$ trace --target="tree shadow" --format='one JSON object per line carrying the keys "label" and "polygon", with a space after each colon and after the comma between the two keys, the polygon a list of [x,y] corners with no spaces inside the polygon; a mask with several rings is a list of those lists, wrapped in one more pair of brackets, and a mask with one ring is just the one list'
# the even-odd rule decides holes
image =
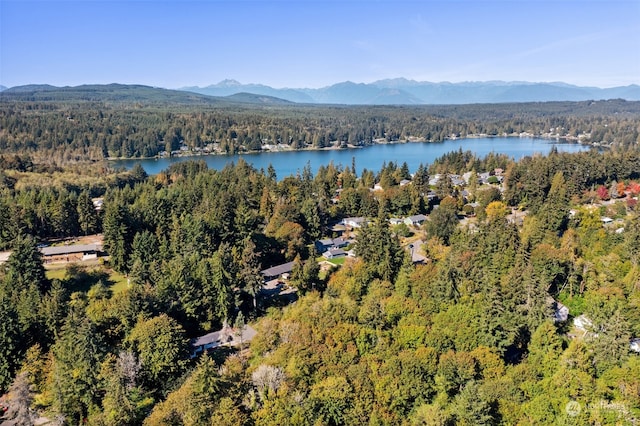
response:
{"label": "tree shadow", "polygon": [[71,293],[76,292],[87,292],[95,285],[100,282],[108,286],[115,284],[109,280],[109,274],[103,270],[95,269],[89,269],[85,266],[77,264],[70,264],[67,268],[63,281],[64,285]]}

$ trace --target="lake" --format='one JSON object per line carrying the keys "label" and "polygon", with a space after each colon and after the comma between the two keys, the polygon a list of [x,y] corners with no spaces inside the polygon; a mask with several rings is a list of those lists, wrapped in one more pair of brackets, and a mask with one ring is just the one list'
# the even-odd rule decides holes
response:
{"label": "lake", "polygon": [[397,162],[399,167],[405,161],[411,172],[415,171],[421,163],[426,166],[445,153],[458,150],[470,151],[481,157],[493,152],[507,155],[517,160],[537,153],[547,155],[554,146],[561,152],[576,152],[589,150],[591,146],[574,143],[564,143],[554,140],[525,137],[488,137],[451,140],[438,143],[415,142],[409,143],[378,144],[361,148],[333,150],[268,152],[230,155],[209,155],[193,157],[181,157],[149,159],[113,160],[110,165],[130,169],[139,162],[150,176],[168,168],[173,163],[195,159],[205,161],[210,169],[221,169],[231,162],[236,162],[242,158],[256,168],[266,170],[270,163],[275,168],[278,179],[297,174],[309,163],[314,175],[320,166],[327,165],[332,161],[335,165],[350,166],[354,157],[358,175],[364,168],[378,172],[384,162]]}

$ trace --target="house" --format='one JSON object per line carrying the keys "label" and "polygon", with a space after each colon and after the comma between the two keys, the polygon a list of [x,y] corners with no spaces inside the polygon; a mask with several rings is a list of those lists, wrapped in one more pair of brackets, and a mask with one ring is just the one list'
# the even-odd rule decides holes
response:
{"label": "house", "polygon": [[337,248],[331,248],[323,253],[322,256],[327,259],[333,259],[341,257],[345,257],[347,254],[344,250]]}
{"label": "house", "polygon": [[101,246],[97,244],[79,244],[75,245],[70,245],[50,247],[43,247],[39,249],[42,253],[44,262],[47,263],[68,262],[83,261],[93,259],[97,259],[98,254],[101,250]]}
{"label": "house", "polygon": [[346,226],[341,223],[337,223],[337,224],[332,225],[329,230],[333,233],[335,234],[342,235],[346,230]]}
{"label": "house", "polygon": [[291,273],[293,269],[294,261],[283,264],[274,266],[261,271],[261,273],[266,281],[268,281],[282,277]]}
{"label": "house", "polygon": [[488,172],[478,173],[479,181],[479,182],[483,184],[487,184],[490,182],[488,182],[490,175],[490,173]]}
{"label": "house", "polygon": [[328,250],[334,248],[342,248],[347,246],[351,241],[339,237],[334,239],[328,238],[317,240],[314,244],[315,248],[318,253],[323,253]]}
{"label": "house", "polygon": [[333,247],[333,239],[329,238],[324,238],[326,239],[321,239],[314,242],[314,246],[316,250],[318,253],[322,253],[329,249],[329,248]]}
{"label": "house", "polygon": [[463,178],[462,178],[458,175],[450,175],[450,179],[453,186],[464,186],[466,182],[465,182]]}
{"label": "house", "polygon": [[404,223],[404,219],[400,218],[397,218],[393,217],[388,219],[391,225],[398,225],[402,223]]}
{"label": "house", "polygon": [[399,186],[402,186],[400,187],[407,185],[411,183],[411,181],[407,179],[404,179],[399,182]]}
{"label": "house", "polygon": [[432,186],[436,186],[441,178],[442,178],[442,174],[435,174],[434,176],[429,179],[429,185]]}
{"label": "house", "polygon": [[637,353],[640,353],[640,338],[635,338],[631,340],[630,345],[630,350]]}
{"label": "house", "polygon": [[375,191],[382,191],[384,190],[382,186],[378,183],[377,183],[375,184],[374,185],[374,186],[372,190]]}
{"label": "house", "polygon": [[348,227],[355,228],[359,228],[367,224],[367,220],[363,217],[348,217],[350,218],[346,218],[342,219],[341,223],[346,226]]}
{"label": "house", "polygon": [[222,329],[217,331],[212,332],[194,339],[192,339],[191,344],[192,349],[191,354],[191,358],[196,357],[200,353],[223,346],[233,347],[237,347],[252,340],[257,334],[256,330],[247,324],[241,332],[225,323]]}
{"label": "house", "polygon": [[420,226],[427,218],[424,214],[420,214],[416,215],[410,216],[404,219],[404,223],[408,226]]}
{"label": "house", "polygon": [[354,243],[355,243],[355,239],[343,239],[342,237],[338,237],[333,240],[333,246],[337,248],[342,248]]}

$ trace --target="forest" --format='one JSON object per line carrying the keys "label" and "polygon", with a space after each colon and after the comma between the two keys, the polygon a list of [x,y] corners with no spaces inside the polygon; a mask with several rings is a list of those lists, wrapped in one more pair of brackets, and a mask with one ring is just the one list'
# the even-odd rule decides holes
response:
{"label": "forest", "polygon": [[458,138],[473,135],[516,135],[524,133],[534,136],[563,137],[587,143],[603,145],[634,146],[640,138],[637,126],[640,103],[621,100],[579,102],[412,106],[358,106],[236,102],[230,100],[180,92],[134,86],[108,85],[44,90],[5,91],[0,94],[0,152],[29,155],[41,163],[57,165],[114,158],[152,157],[164,153],[170,154],[184,148],[193,153],[234,153],[244,151],[260,151],[265,144],[281,144],[293,149],[318,149],[333,146],[360,146],[383,141],[416,141],[439,142],[452,137]]}
{"label": "forest", "polygon": [[[556,152],[515,161],[495,153],[483,159],[464,151],[452,152],[410,174],[405,164],[387,163],[379,171],[356,172],[351,166],[328,164],[313,175],[307,166],[300,175],[279,178],[272,169],[260,172],[243,161],[212,171],[201,161],[179,162],[156,176],[147,176],[140,166],[130,171],[112,170],[100,163],[57,164],[37,160],[63,144],[80,159],[100,145],[94,157],[102,158],[113,140],[154,125],[178,129],[181,138],[206,121],[229,130],[252,123],[266,133],[267,113],[222,118],[216,114],[39,109],[3,104],[0,186],[0,249],[12,251],[0,270],[0,393],[7,402],[6,424],[33,424],[36,411],[56,424],[129,425],[447,425],[636,424],[640,418],[640,355],[629,346],[640,334],[640,183],[637,116],[595,119],[589,115],[534,117],[522,121],[513,131],[560,126],[582,132],[584,123],[605,127],[619,141],[612,149],[569,154]],[[38,245],[101,232],[108,258],[88,265],[79,263],[55,270],[44,264]],[[423,120],[406,119],[407,113],[376,118],[336,107],[345,123],[336,124],[330,108],[319,114],[309,134],[333,126],[382,135],[398,124],[397,137],[425,130]],[[329,236],[340,218],[368,217],[370,224],[356,231],[355,257],[324,270],[313,241]],[[251,343],[191,357],[190,340],[228,324],[240,329],[249,324],[258,331]],[[264,298],[261,269],[291,261],[295,264],[288,281],[298,297],[294,303]],[[464,120],[476,132],[498,131],[513,119],[500,118],[490,125]],[[422,226],[389,225],[388,218],[427,214]],[[430,177],[473,172],[464,189],[445,178],[430,186]],[[305,133],[294,113],[273,125],[280,137],[285,121],[297,136]],[[453,133],[463,121],[435,116],[433,124]],[[410,243],[418,246],[426,261],[415,265],[406,249]],[[496,175],[492,183],[481,183],[474,177],[483,171]],[[63,140],[35,137],[39,129],[50,135],[68,134]],[[558,303],[568,308],[568,318],[557,318]],[[93,138],[79,144],[77,137],[91,129]],[[102,119],[113,131],[108,135],[96,124]],[[33,151],[11,154],[32,143]],[[150,146],[163,137],[158,129]],[[104,201],[99,211],[94,204],[96,197]],[[42,121],[25,118],[36,113]]]}

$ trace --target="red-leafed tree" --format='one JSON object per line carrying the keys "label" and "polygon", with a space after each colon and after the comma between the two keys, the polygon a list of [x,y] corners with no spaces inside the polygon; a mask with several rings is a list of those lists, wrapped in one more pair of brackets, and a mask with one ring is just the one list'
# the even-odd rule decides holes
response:
{"label": "red-leafed tree", "polygon": [[597,193],[598,197],[602,200],[608,200],[610,199],[609,192],[608,188],[606,186],[602,185],[601,186],[597,188]]}

